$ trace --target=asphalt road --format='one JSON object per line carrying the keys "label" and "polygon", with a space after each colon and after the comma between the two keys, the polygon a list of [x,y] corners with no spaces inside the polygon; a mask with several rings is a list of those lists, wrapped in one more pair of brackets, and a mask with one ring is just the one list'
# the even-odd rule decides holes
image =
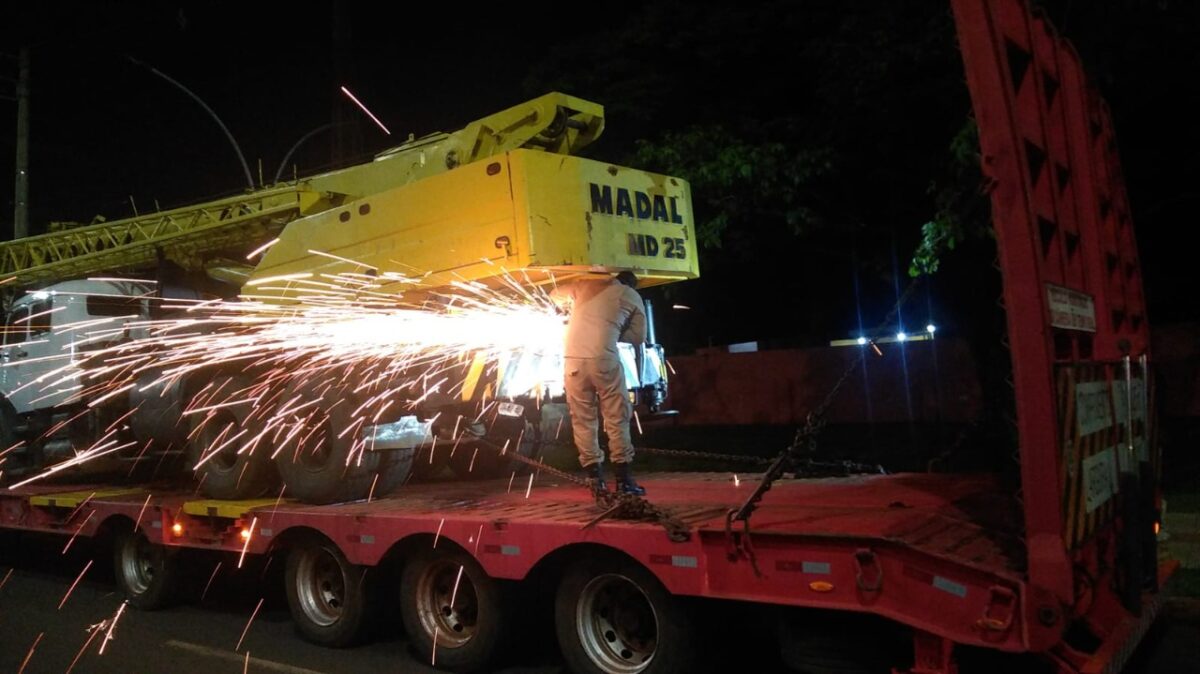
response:
{"label": "asphalt road", "polygon": [[[66,539],[0,539],[0,674],[18,673],[27,659],[24,674],[64,674],[78,655],[73,671],[78,674],[205,674],[253,672],[287,674],[431,673],[438,671],[415,660],[408,650],[399,624],[378,626],[378,635],[363,645],[348,649],[329,649],[305,643],[294,633],[275,566],[250,563],[238,571],[235,560],[224,560],[202,601],[194,600],[166,610],[147,612],[124,608],[111,634],[102,628],[92,637],[88,629],[105,621],[110,625],[124,601],[113,581],[107,555],[95,555],[88,541],[76,541],[64,556],[61,551]],[[510,674],[546,674],[562,671],[552,650],[540,650],[515,657],[530,664],[499,670]],[[59,610],[59,605],[89,560],[93,564]],[[206,568],[215,569],[216,558]]]}
{"label": "asphalt road", "polygon": [[[107,552],[93,547],[89,541],[78,540],[63,554],[64,539],[0,536],[0,673],[61,674],[70,671],[82,674],[205,674],[249,672],[292,674],[424,673],[437,671],[410,655],[399,624],[378,625],[374,637],[361,646],[338,650],[309,645],[294,633],[282,591],[279,564],[248,560],[244,569],[233,568],[237,560],[198,559],[196,569],[214,569],[218,560],[223,563],[206,591],[173,608],[152,613],[122,607],[123,600],[113,582]],[[1127,674],[1200,674],[1200,660],[1194,655],[1200,625],[1167,620],[1152,634]],[[546,625],[527,648],[514,654],[503,674],[550,674],[562,671],[551,631]],[[1015,663],[998,662],[991,653],[964,654],[963,672],[1011,672]],[[742,671],[771,671],[759,657],[734,658]],[[731,640],[722,650],[737,648],[738,640]],[[87,571],[73,590],[72,585],[86,566]]]}

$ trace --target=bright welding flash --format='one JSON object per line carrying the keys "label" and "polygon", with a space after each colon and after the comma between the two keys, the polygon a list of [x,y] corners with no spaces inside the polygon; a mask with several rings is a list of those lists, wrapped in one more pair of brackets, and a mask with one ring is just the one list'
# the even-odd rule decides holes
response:
{"label": "bright welding flash", "polygon": [[928,324],[926,327],[926,331],[930,334],[933,335],[936,331],[936,326],[932,324]]}
{"label": "bright welding flash", "polygon": [[906,341],[907,337],[906,333],[902,332],[898,332],[896,336],[897,341],[901,342]]}
{"label": "bright welding flash", "polygon": [[858,345],[862,346],[867,344],[868,340],[864,337],[859,337],[856,341]]}

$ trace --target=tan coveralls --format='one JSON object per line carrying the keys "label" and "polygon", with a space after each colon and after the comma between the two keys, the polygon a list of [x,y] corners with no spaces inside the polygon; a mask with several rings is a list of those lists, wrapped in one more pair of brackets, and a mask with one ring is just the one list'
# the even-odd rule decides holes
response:
{"label": "tan coveralls", "polygon": [[646,318],[643,300],[635,290],[613,279],[583,279],[559,287],[551,294],[555,301],[570,306],[565,353],[565,392],[572,420],[572,429],[581,464],[584,468],[604,461],[598,442],[597,398],[609,445],[610,459],[616,463],[632,462],[634,454],[630,432],[631,404],[617,348],[617,341],[640,344],[646,340]]}

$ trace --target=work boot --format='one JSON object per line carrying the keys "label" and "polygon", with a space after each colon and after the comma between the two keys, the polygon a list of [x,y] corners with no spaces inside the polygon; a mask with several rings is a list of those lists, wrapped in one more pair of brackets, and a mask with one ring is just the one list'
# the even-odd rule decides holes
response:
{"label": "work boot", "polygon": [[630,471],[630,467],[628,463],[620,463],[614,462],[613,464],[616,480],[616,488],[619,493],[641,496],[645,496],[646,490],[635,482]]}
{"label": "work boot", "polygon": [[585,468],[586,475],[592,486],[593,493],[598,496],[607,492],[607,484],[603,476],[602,464],[599,462]]}

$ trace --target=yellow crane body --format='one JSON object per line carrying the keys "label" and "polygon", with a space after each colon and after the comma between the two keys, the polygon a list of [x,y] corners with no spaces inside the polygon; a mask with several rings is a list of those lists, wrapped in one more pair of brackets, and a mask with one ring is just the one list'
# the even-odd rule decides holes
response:
{"label": "yellow crane body", "polygon": [[[242,292],[250,296],[287,298],[303,291],[309,278],[371,270],[417,278],[423,288],[443,287],[454,281],[484,281],[520,271],[534,283],[595,272],[634,271],[644,286],[698,277],[689,185],[684,180],[575,157],[518,149],[398,187],[289,223],[253,271]],[[399,282],[383,290],[403,291],[411,283]]]}

